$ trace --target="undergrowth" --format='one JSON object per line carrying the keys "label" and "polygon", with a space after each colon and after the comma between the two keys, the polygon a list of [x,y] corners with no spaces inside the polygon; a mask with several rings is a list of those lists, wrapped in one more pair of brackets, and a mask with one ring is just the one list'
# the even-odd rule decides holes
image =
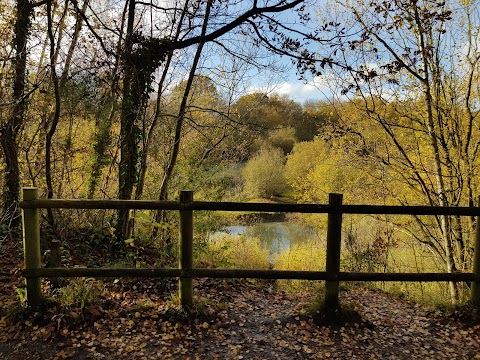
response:
{"label": "undergrowth", "polygon": [[217,268],[260,269],[269,269],[268,255],[268,251],[262,247],[258,238],[251,238],[244,235],[235,235],[223,234],[215,237],[208,238],[201,247],[197,246],[195,253],[195,266],[211,268]]}

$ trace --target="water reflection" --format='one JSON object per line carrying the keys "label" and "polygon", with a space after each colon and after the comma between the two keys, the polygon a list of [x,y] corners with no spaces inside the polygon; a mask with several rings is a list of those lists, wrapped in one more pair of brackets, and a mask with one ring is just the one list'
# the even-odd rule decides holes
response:
{"label": "water reflection", "polygon": [[293,245],[302,243],[312,239],[318,239],[318,231],[314,228],[298,223],[285,221],[287,222],[271,222],[257,223],[252,225],[238,226],[228,226],[214,234],[214,236],[219,236],[224,234],[237,235],[245,235],[245,236],[259,239],[261,246],[269,252],[270,262],[284,251],[290,249]]}

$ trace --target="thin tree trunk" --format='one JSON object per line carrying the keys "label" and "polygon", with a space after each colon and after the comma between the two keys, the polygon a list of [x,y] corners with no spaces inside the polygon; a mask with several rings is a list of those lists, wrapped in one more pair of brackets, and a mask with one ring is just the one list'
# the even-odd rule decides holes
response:
{"label": "thin tree trunk", "polygon": [[[58,58],[60,51],[60,45],[62,43],[65,25],[65,19],[67,15],[68,12],[69,0],[65,0],[65,2],[63,12],[61,17],[58,23],[57,30],[58,28],[58,35],[57,40],[56,42],[59,46],[56,47],[53,56],[53,61],[56,65],[58,62]],[[54,9],[56,8],[58,2],[56,0],[53,6]],[[53,21],[53,14],[55,13],[55,9],[51,12],[52,19]],[[50,39],[50,34],[48,36]],[[48,9],[48,5],[47,3],[47,7]],[[53,28],[53,23],[52,26]]]}
{"label": "thin tree trunk", "polygon": [[[418,28],[418,43],[421,55],[423,67],[423,88],[426,105],[428,134],[434,155],[434,163],[437,192],[440,206],[447,206],[446,192],[438,142],[437,135],[435,132],[435,128],[432,93],[429,75],[430,75],[428,55],[429,51],[425,42],[425,33],[422,22],[420,18],[416,4],[414,4],[415,21]],[[440,217],[443,242],[447,272],[451,273],[455,271],[454,255],[453,253],[450,228],[448,222],[447,216],[442,215]],[[458,299],[458,293],[454,282],[449,282],[451,301],[455,303]]]}
{"label": "thin tree trunk", "polygon": [[128,10],[128,1],[125,5],[122,15],[122,20],[120,28],[120,33],[116,49],[115,63],[112,75],[112,79],[109,90],[107,90],[104,96],[106,100],[104,106],[109,108],[108,114],[106,118],[103,117],[103,109],[99,109],[96,121],[97,133],[95,136],[93,149],[94,153],[90,170],[90,174],[88,182],[88,190],[87,197],[91,199],[94,198],[96,190],[100,181],[102,171],[106,164],[105,155],[111,142],[111,128],[117,109],[115,96],[118,89],[119,77],[118,68],[119,70],[121,52],[123,40],[122,40],[126,17]]}
{"label": "thin tree trunk", "polygon": [[[157,96],[154,114],[154,118],[146,136],[144,139],[145,142],[141,159],[139,178],[135,195],[135,199],[140,199],[143,193],[145,178],[147,167],[147,158],[150,146],[158,121],[161,116],[161,99],[163,94],[165,81],[170,67],[174,52],[170,51],[167,56],[164,66],[164,69],[157,90]],[[182,26],[188,6],[189,1],[185,1],[184,10],[181,15],[174,38],[177,41],[181,33]]]}
{"label": "thin tree trunk", "polygon": [[[189,74],[179,110],[175,132],[175,134],[171,156],[162,181],[159,193],[159,200],[168,200],[168,191],[169,183],[173,173],[177,160],[180,147],[180,144],[184,121],[187,108],[187,104],[196,71],[202,52],[204,44],[203,38],[206,34],[209,17],[212,4],[211,0],[207,2],[204,20],[201,33],[201,39],[198,45]],[[173,243],[169,237],[166,238],[166,250],[169,255],[172,251],[173,247]],[[164,216],[163,212],[157,211],[155,219],[156,222],[161,222]],[[156,227],[154,230],[154,236],[158,232]]]}
{"label": "thin tree trunk", "polygon": [[[47,24],[50,43],[50,71],[54,89],[55,101],[53,117],[46,137],[45,160],[46,185],[47,187],[47,198],[52,199],[54,194],[52,180],[52,167],[51,160],[52,142],[60,117],[60,110],[61,106],[60,97],[58,75],[57,77],[55,66],[55,41],[53,32],[52,9],[52,0],[47,0]],[[55,222],[52,209],[47,210],[49,223],[55,233]]]}
{"label": "thin tree trunk", "polygon": [[15,56],[13,60],[14,75],[13,76],[13,106],[11,114],[8,120],[0,130],[0,141],[5,159],[5,188],[3,192],[3,212],[2,221],[8,222],[14,229],[20,225],[20,217],[18,205],[20,190],[20,174],[18,156],[18,143],[17,139],[20,131],[24,123],[25,116],[27,109],[27,100],[25,96],[26,82],[27,46],[28,37],[31,26],[30,18],[33,14],[33,7],[29,0],[17,0],[17,9],[15,23],[13,46],[15,50]]}
{"label": "thin tree trunk", "polygon": [[[60,84],[60,88],[63,88],[68,78],[70,68],[73,56],[74,51],[78,42],[79,37],[81,30],[83,26],[83,19],[81,16],[77,16],[74,32],[67,54],[65,61],[64,67],[61,75]],[[85,0],[82,7],[82,13],[85,13],[89,2],[89,0]],[[59,49],[59,47],[56,48]]]}

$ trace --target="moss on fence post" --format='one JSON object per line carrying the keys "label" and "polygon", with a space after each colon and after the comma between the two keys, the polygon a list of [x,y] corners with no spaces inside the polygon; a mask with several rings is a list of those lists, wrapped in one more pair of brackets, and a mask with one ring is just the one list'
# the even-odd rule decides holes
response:
{"label": "moss on fence post", "polygon": [[[22,210],[23,232],[24,258],[24,269],[36,269],[40,268],[41,264],[40,239],[40,212],[38,208],[25,208]],[[27,304],[31,306],[36,306],[40,305],[42,300],[41,291],[41,278],[37,277],[26,277]],[[38,192],[37,188],[29,187],[31,188],[23,188],[23,201],[27,202],[38,199]]]}

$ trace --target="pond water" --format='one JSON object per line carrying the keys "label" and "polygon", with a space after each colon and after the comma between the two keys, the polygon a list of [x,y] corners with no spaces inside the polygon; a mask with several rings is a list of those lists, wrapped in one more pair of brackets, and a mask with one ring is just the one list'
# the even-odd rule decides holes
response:
{"label": "pond water", "polygon": [[318,231],[314,228],[301,223],[284,221],[282,222],[270,222],[256,223],[252,225],[236,226],[228,226],[217,232],[213,235],[231,234],[230,235],[243,235],[254,238],[259,238],[262,248],[268,250],[270,260],[273,259],[284,251],[290,249],[293,245],[307,241],[310,239],[316,239],[318,236]]}

